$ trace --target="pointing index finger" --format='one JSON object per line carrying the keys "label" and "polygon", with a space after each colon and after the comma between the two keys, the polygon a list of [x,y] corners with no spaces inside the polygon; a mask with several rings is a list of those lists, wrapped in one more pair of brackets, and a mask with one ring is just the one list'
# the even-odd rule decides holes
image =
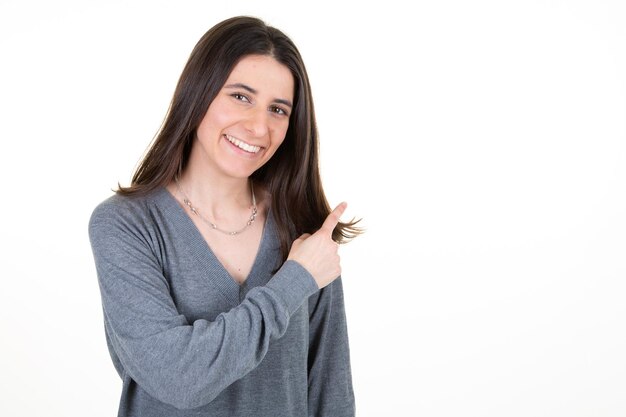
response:
{"label": "pointing index finger", "polygon": [[342,202],[328,215],[320,229],[325,231],[331,235],[338,223],[342,214],[343,214],[347,206],[347,202]]}

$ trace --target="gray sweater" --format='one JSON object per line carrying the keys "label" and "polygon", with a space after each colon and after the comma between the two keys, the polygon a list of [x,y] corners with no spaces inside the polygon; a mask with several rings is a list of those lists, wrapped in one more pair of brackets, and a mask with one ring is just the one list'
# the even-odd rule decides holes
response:
{"label": "gray sweater", "polygon": [[259,417],[354,416],[355,412],[342,286],[340,277],[321,291],[307,270],[294,261],[281,262],[275,223],[268,214],[257,256],[249,276],[242,286],[236,283],[217,259],[188,215],[164,187],[145,197],[131,198],[114,195],[95,208],[90,221],[89,230],[102,298],[106,339],[113,363],[123,382],[118,417],[249,416]]}

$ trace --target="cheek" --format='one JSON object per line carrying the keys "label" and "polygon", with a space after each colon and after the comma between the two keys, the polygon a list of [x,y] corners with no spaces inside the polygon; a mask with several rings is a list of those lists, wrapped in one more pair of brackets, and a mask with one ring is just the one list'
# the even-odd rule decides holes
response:
{"label": "cheek", "polygon": [[284,124],[280,124],[276,126],[273,130],[274,133],[272,143],[277,149],[285,139],[285,138],[289,125],[286,123]]}
{"label": "cheek", "polygon": [[285,141],[285,137],[287,132],[287,127],[280,126],[272,130],[272,134],[271,145],[266,154],[268,159],[271,159],[276,152],[283,143]]}
{"label": "cheek", "polygon": [[232,118],[231,112],[220,100],[216,99],[210,106],[199,126],[198,130],[208,133],[217,129],[220,129],[229,124],[229,123]]}

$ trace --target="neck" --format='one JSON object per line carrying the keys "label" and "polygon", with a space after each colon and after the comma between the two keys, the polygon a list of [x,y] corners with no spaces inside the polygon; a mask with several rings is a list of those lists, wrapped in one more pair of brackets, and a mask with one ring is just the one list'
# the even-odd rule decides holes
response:
{"label": "neck", "polygon": [[251,188],[252,209],[252,213],[247,222],[246,225],[239,229],[235,230],[228,230],[222,229],[216,224],[202,215],[189,199],[183,190],[177,177],[175,180],[177,190],[180,195],[179,196],[182,200],[184,205],[195,215],[201,218],[205,223],[209,224],[212,228],[221,232],[228,235],[233,236],[237,235],[242,232],[254,222],[258,213],[257,209],[257,205],[254,192],[252,189],[252,184],[250,184]]}
{"label": "neck", "polygon": [[[199,209],[203,214],[217,222],[228,224],[232,222],[239,224],[243,213],[248,213],[252,204],[251,186],[249,178],[236,178],[219,176],[206,172],[199,172],[187,168],[178,179],[182,191],[195,207]],[[177,190],[177,186],[173,186]]]}

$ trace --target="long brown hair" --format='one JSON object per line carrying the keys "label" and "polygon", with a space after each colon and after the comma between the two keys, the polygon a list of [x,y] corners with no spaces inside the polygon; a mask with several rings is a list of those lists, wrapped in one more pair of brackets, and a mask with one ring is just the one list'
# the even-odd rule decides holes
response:
{"label": "long brown hair", "polygon": [[[294,103],[285,140],[267,163],[251,175],[252,181],[263,183],[271,195],[271,210],[277,225],[283,261],[287,258],[293,239],[303,233],[313,233],[318,230],[331,210],[322,187],[318,163],[318,137],[311,91],[305,66],[298,50],[291,40],[282,32],[253,17],[233,17],[215,25],[196,44],[180,77],[166,117],[150,148],[136,169],[129,187],[119,187],[116,193],[127,196],[144,195],[171,182],[176,176],[180,176],[187,165],[196,131],[208,108],[223,86],[234,67],[241,58],[248,55],[269,55],[291,70],[295,82]],[[361,233],[354,220],[346,223],[340,222],[333,232],[333,239],[341,244]]]}

